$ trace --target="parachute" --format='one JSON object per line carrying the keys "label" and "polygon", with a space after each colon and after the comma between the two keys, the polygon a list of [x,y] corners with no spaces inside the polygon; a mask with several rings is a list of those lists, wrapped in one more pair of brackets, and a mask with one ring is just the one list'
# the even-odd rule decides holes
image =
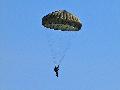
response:
{"label": "parachute", "polygon": [[69,31],[79,31],[81,29],[82,25],[80,21],[77,17],[65,10],[60,10],[50,13],[42,18],[42,25],[46,27],[47,28],[54,29],[54,30]]}
{"label": "parachute", "polygon": [[[71,45],[71,40],[75,38],[72,38],[77,35],[73,35],[77,33],[76,31],[79,31],[81,29],[82,25],[82,24],[78,18],[76,16],[65,10],[57,10],[59,11],[55,11],[51,13],[50,13],[42,18],[42,25],[45,27],[50,29],[51,30],[46,29],[48,30],[45,30],[45,33],[47,37],[50,49],[51,55],[52,58],[54,63],[58,65],[61,63],[64,58],[66,54],[66,53],[70,47]],[[63,31],[65,32],[62,32]],[[71,31],[73,32],[70,32]]]}

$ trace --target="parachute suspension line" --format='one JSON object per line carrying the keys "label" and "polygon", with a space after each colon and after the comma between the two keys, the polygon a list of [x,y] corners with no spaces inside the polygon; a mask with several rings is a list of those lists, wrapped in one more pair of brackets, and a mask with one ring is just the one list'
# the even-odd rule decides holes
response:
{"label": "parachute suspension line", "polygon": [[59,62],[59,66],[61,64],[64,59],[69,48],[68,46],[66,49],[65,47],[64,54],[60,59]]}
{"label": "parachute suspension line", "polygon": [[66,46],[63,52],[64,53],[59,60],[59,64],[61,64],[65,57],[67,53],[71,46],[71,38],[72,40],[71,34],[70,36],[67,32],[68,36],[67,34],[68,41],[67,39],[68,43],[67,41],[67,48]]}
{"label": "parachute suspension line", "polygon": [[72,32],[66,31],[62,32],[62,31],[47,30],[45,33],[47,38],[49,48],[51,56],[50,54],[51,62],[52,60],[53,64],[57,65],[61,64],[65,57],[67,53],[70,48],[72,43],[71,42],[77,35],[78,34],[75,34],[79,32],[74,32],[70,31]]}
{"label": "parachute suspension line", "polygon": [[65,57],[67,53],[70,48],[72,43],[70,42],[76,37],[76,33],[78,32],[58,32],[60,33],[55,33],[55,37],[53,33],[52,33],[51,37],[49,37],[49,45],[51,42],[50,48],[51,56],[52,60],[55,65],[58,64],[56,65],[61,64]]}
{"label": "parachute suspension line", "polygon": [[59,53],[58,49],[59,50],[60,49],[59,46],[60,42],[58,41],[61,41],[62,36],[59,35],[61,34],[57,32],[59,31],[55,31],[49,30],[51,31],[47,31],[46,34],[48,42],[48,44],[51,56],[53,63],[56,64],[58,63],[58,60],[55,59],[58,59]]}
{"label": "parachute suspension line", "polygon": [[70,33],[66,32],[67,33],[68,41],[67,46],[64,50],[64,55],[60,58],[59,63],[60,64],[61,64],[65,57],[68,51],[71,47],[72,42],[77,35],[77,32],[68,32]]}
{"label": "parachute suspension line", "polygon": [[[55,37],[56,38],[56,42],[55,43],[53,43],[54,45],[53,45],[54,47],[52,48],[54,51],[52,52],[54,55],[53,55],[53,59],[54,61],[53,62],[55,64],[59,65],[61,61],[60,60],[64,56],[66,50],[65,49],[66,49],[66,46],[63,45],[66,45],[65,43],[68,43],[66,42],[64,43],[63,40],[65,38],[63,32],[58,32],[56,35],[57,35],[57,37]],[[66,40],[65,41],[66,41]]]}

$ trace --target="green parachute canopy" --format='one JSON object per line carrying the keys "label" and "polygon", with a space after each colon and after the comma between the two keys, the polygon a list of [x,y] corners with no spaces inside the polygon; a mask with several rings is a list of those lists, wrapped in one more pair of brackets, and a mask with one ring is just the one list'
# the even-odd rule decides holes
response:
{"label": "green parachute canopy", "polygon": [[42,24],[44,27],[56,30],[67,31],[79,31],[81,29],[82,25],[82,24],[78,18],[72,14],[65,10],[60,10],[50,13],[42,18]]}

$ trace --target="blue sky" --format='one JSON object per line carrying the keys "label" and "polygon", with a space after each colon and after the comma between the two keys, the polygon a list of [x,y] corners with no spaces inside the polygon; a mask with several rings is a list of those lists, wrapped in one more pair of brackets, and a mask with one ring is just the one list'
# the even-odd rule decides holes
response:
{"label": "blue sky", "polygon": [[[0,0],[0,60],[0,90],[120,90],[120,9],[119,0],[78,0],[35,0]],[[47,14],[56,10],[60,10],[64,9],[71,12],[80,18],[82,22],[83,26],[80,32],[78,32],[76,37],[71,41],[71,46],[66,55],[60,66],[60,73],[59,78],[56,78],[53,71],[54,65],[53,61],[51,58],[50,45],[49,47],[48,37],[44,30],[47,30],[41,24],[41,20],[43,16]]]}

